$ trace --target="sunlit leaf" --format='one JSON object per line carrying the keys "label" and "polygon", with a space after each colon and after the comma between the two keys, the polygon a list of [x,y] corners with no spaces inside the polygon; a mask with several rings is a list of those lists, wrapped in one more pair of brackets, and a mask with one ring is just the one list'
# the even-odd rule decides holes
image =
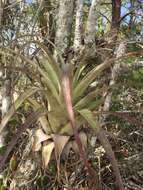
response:
{"label": "sunlit leaf", "polygon": [[107,64],[109,63],[105,61],[105,62],[94,68],[78,83],[74,90],[73,95],[73,101],[76,102],[79,98],[82,94],[83,95],[84,92],[91,83],[92,82],[99,76],[104,69],[110,66],[110,64]]}
{"label": "sunlit leaf", "polygon": [[40,58],[40,63],[42,63],[43,67],[44,67],[46,72],[50,79],[53,83],[54,84],[57,91],[59,92],[60,90],[60,83],[59,78],[57,74],[54,70],[53,68],[46,59],[47,58],[43,56],[41,60]]}
{"label": "sunlit leaf", "polygon": [[48,165],[53,151],[54,147],[55,147],[54,142],[48,141],[47,143],[46,141],[42,147],[42,160],[44,168],[47,168]]}
{"label": "sunlit leaf", "polygon": [[53,83],[53,82],[49,77],[45,71],[38,66],[37,65],[39,73],[42,75],[45,81],[45,83],[48,89],[52,92],[54,98],[55,97],[57,101],[61,106],[61,103],[58,92],[57,92],[56,88]]}
{"label": "sunlit leaf", "polygon": [[39,151],[42,145],[40,144],[43,142],[49,139],[51,139],[51,136],[50,135],[46,135],[42,130],[43,129],[37,129],[35,132],[34,136],[33,149],[35,151]]}
{"label": "sunlit leaf", "polygon": [[73,78],[73,85],[72,83],[74,89],[78,83],[78,81],[85,67],[85,65],[80,66],[82,67],[79,66],[76,71]]}
{"label": "sunlit leaf", "polygon": [[[64,114],[64,108],[65,110],[64,106],[64,104],[63,102],[60,106],[56,99],[57,98],[53,97],[53,94],[48,90],[47,90],[44,95],[45,95],[46,100],[47,98],[48,106],[48,110],[51,111],[63,112]],[[62,103],[62,100],[59,94],[59,98],[61,101]]]}
{"label": "sunlit leaf", "polygon": [[46,72],[42,69],[40,67],[35,61],[28,58],[27,57],[17,53],[17,52],[11,49],[7,48],[4,49],[8,51],[9,51],[9,52],[18,56],[24,61],[28,63],[34,67],[41,76],[43,76],[44,80],[45,79],[47,87],[50,89],[53,95],[57,100],[60,105],[61,103],[61,102],[57,91],[53,83],[48,76]]}
{"label": "sunlit leaf", "polygon": [[89,104],[84,108],[86,108],[92,111],[93,110],[95,110],[99,108],[99,106],[100,106],[104,103],[105,97],[102,96],[101,98],[94,101],[89,102]]}
{"label": "sunlit leaf", "polygon": [[[33,43],[38,44],[39,47],[45,52],[47,60],[52,67],[53,67],[57,74],[57,76],[59,76],[60,78],[61,73],[60,66],[59,68],[59,63],[57,63],[55,59],[54,59],[52,54],[47,47],[48,46],[46,46],[42,43],[38,41],[30,41]],[[53,43],[51,43],[52,42],[48,40],[49,44],[50,42],[54,47],[56,50],[57,51],[58,51],[56,47]],[[61,59],[62,59],[61,55],[60,58]],[[62,61],[63,63],[63,60]]]}

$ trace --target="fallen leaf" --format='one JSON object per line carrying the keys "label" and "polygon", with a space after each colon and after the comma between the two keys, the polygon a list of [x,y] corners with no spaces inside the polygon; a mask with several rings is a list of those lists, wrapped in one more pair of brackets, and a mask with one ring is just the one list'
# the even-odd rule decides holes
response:
{"label": "fallen leaf", "polygon": [[55,154],[58,166],[59,166],[60,162],[60,157],[65,146],[69,140],[70,136],[59,135],[57,134],[52,134],[52,136],[55,146]]}
{"label": "fallen leaf", "polygon": [[51,136],[50,135],[46,135],[43,131],[42,129],[37,129],[35,132],[33,146],[32,150],[33,148],[33,151],[39,151],[41,147],[41,143],[44,141],[49,140],[47,139],[51,139]]}
{"label": "fallen leaf", "polygon": [[44,168],[47,168],[48,165],[51,157],[51,155],[55,146],[54,143],[55,142],[50,142],[52,141],[44,143],[44,145],[42,147],[42,160]]}
{"label": "fallen leaf", "polygon": [[[69,154],[71,149],[76,153],[78,154],[79,153],[79,149],[76,141],[74,140],[72,140],[68,142],[65,147],[63,153],[67,158]],[[81,131],[80,133],[79,131],[79,136],[82,144],[85,149],[87,148],[87,137],[86,133]]]}

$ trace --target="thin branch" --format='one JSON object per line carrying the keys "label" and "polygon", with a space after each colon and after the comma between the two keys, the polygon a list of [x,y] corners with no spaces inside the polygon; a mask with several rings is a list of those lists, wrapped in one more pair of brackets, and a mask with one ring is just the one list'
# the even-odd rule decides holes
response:
{"label": "thin branch", "polygon": [[111,23],[110,19],[105,15],[104,14],[100,12],[99,14],[105,18],[109,23]]}

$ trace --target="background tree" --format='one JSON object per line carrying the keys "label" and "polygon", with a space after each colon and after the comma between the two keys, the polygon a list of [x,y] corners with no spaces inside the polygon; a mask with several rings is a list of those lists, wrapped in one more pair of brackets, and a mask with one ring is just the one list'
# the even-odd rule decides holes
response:
{"label": "background tree", "polygon": [[[1,156],[1,162],[0,167],[3,172],[3,176],[1,188],[6,187],[10,189],[40,189],[39,180],[42,184],[42,177],[49,176],[47,167],[51,168],[51,175],[59,176],[54,187],[74,189],[86,188],[93,189],[106,189],[106,183],[108,187],[120,189],[130,188],[129,183],[125,181],[123,173],[119,174],[123,167],[119,168],[111,145],[114,140],[112,132],[116,130],[116,140],[119,147],[121,146],[119,131],[124,132],[123,126],[129,126],[131,130],[133,125],[142,126],[139,112],[142,105],[142,68],[143,64],[142,57],[142,22],[143,6],[141,1],[128,0],[94,0],[90,1],[78,0],[68,0],[52,1],[40,0],[42,1],[0,1],[0,30],[1,34],[0,39],[0,65],[2,82],[1,87],[3,92],[1,96],[1,105],[2,120],[0,126],[0,139],[1,147],[5,147]],[[66,168],[62,170],[61,161],[70,163],[69,158],[74,161],[75,156],[80,156],[81,163],[76,165],[80,170],[80,175],[85,174],[86,178],[80,185],[76,182],[76,175]],[[102,168],[109,173],[103,166],[108,159],[111,163],[116,180],[111,180],[113,184],[103,179],[104,173],[101,169]],[[92,153],[100,148],[107,153],[107,159],[103,156],[99,156],[100,160],[97,161],[101,168],[94,167],[97,156]],[[54,184],[52,179],[48,178],[45,183],[41,188],[50,188]],[[54,165],[52,162],[55,159],[57,163],[57,170],[53,169]],[[131,184],[140,189],[142,185]],[[72,175],[74,175],[76,185],[74,185]],[[40,174],[43,168],[46,174]],[[128,157],[127,153],[123,152],[124,157]],[[89,164],[89,160],[92,154],[94,155]],[[126,132],[127,137],[130,132],[130,130]],[[118,159],[122,155],[121,150],[119,155]],[[18,96],[16,101],[15,95]],[[110,133],[108,130],[112,129]]]}

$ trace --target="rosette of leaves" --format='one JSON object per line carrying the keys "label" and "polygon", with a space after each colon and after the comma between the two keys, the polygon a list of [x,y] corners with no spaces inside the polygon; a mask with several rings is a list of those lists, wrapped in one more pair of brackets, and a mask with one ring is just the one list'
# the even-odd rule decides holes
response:
{"label": "rosette of leaves", "polygon": [[[73,136],[73,132],[67,111],[65,102],[63,94],[62,77],[64,74],[65,65],[60,67],[48,50],[44,45],[40,44],[45,53],[42,53],[38,59],[37,69],[41,76],[41,81],[40,86],[41,90],[41,94],[43,98],[46,103],[48,114],[39,118],[40,123],[42,128],[36,130],[35,135],[33,148],[36,152],[42,149],[42,153],[43,163],[45,167],[47,167],[52,153],[55,148],[55,154],[58,162],[60,161],[60,157],[63,151],[67,154],[69,153],[70,149],[72,149],[78,153],[78,148],[74,139],[69,137]],[[90,123],[96,130],[96,118],[92,115],[92,111],[98,110],[99,107],[103,101],[104,98],[102,96],[103,92],[108,89],[106,87],[96,88],[91,87],[91,85],[99,75],[105,67],[105,65],[100,66],[92,69],[89,73],[85,73],[84,69],[86,66],[81,64],[76,70],[74,65],[69,66],[68,73],[70,81],[70,87],[72,99],[73,109],[75,114],[76,126],[79,132],[79,136],[82,142],[85,149],[87,145],[87,137],[86,133],[82,131],[82,126],[90,120],[94,120]],[[40,108],[43,103],[32,98],[29,98],[28,100],[34,110]],[[63,62],[62,58],[60,62]]]}
{"label": "rosette of leaves", "polygon": [[[34,137],[33,150],[36,151],[42,150],[42,158],[44,167],[48,166],[52,153],[55,153],[56,160],[59,166],[61,154],[64,150],[68,154],[71,148],[78,153],[78,147],[76,141],[69,137],[73,136],[73,131],[67,110],[67,105],[64,98],[63,91],[62,79],[67,67],[62,59],[59,54],[61,64],[57,63],[45,45],[36,42],[40,47],[41,51],[38,57],[38,61],[35,59],[31,60],[24,56],[18,55],[22,60],[36,68],[36,72],[40,75],[41,81],[37,81],[40,89],[40,98],[36,99],[35,97],[30,98],[30,95],[34,94],[37,90],[30,90],[31,93],[29,95],[25,94],[23,98],[21,104],[26,98],[35,111],[41,108],[47,109],[47,111],[44,115],[40,116],[38,120],[40,124],[40,128],[36,129]],[[67,92],[70,88],[71,93],[72,105],[73,110],[79,137],[85,149],[87,145],[87,135],[82,130],[82,126],[85,124],[89,126],[94,129],[98,139],[99,139],[111,161],[119,186],[123,187],[116,161],[110,144],[96,117],[94,116],[93,111],[98,110],[99,106],[100,106],[104,99],[102,95],[107,88],[103,87],[94,88],[90,86],[97,78],[110,64],[105,61],[105,62],[97,66],[87,73],[85,69],[87,65],[80,63],[77,67],[71,64],[68,68],[68,75],[70,84],[67,88]],[[3,128],[8,121],[8,118],[3,124]],[[5,116],[4,121],[8,117],[9,113]],[[15,53],[11,49],[10,52]],[[12,112],[9,117],[9,119],[12,115]],[[16,110],[19,107],[15,107]],[[62,65],[61,67],[58,65]]]}

